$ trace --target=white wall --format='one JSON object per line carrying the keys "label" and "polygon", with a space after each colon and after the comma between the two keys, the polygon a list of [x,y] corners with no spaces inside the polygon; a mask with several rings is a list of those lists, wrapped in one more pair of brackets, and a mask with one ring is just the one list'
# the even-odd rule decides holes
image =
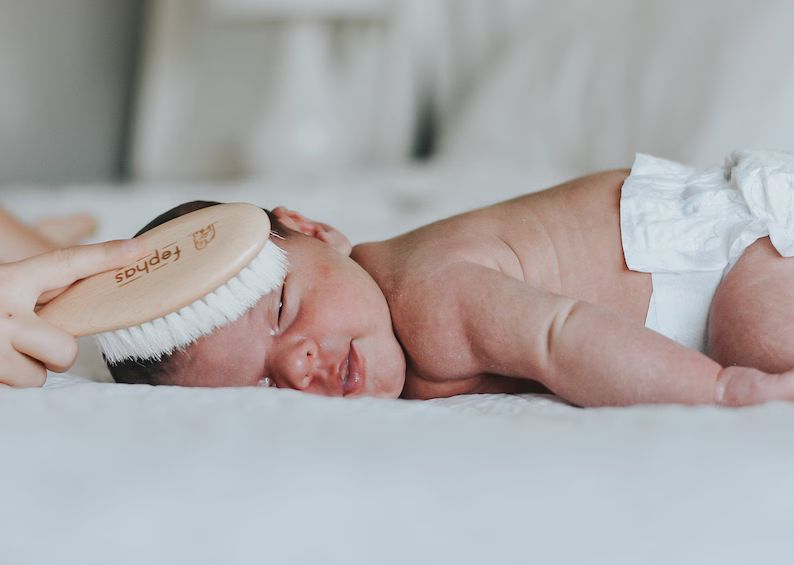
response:
{"label": "white wall", "polygon": [[133,51],[143,0],[0,0],[0,184],[12,182],[51,183],[99,180],[118,176],[121,164],[129,85],[132,71]]}

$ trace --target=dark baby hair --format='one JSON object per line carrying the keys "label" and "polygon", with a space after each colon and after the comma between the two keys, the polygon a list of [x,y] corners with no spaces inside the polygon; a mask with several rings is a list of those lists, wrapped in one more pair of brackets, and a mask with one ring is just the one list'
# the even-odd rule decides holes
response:
{"label": "dark baby hair", "polygon": [[[136,359],[130,359],[114,364],[106,363],[115,382],[129,384],[147,384],[154,385],[169,384],[169,376],[177,366],[179,354],[175,353],[157,360],[153,359],[146,360]],[[164,223],[194,211],[220,204],[219,202],[209,201],[192,201],[177,206],[159,215],[147,224],[134,235],[136,237]],[[269,210],[263,209],[268,214],[271,224],[271,232],[282,238],[287,238],[289,230],[279,222]]]}

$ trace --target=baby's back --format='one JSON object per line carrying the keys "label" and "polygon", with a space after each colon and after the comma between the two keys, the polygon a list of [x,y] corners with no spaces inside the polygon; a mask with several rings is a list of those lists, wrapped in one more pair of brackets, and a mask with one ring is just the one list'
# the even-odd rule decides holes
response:
{"label": "baby's back", "polygon": [[595,174],[568,182],[545,191],[525,196],[497,205],[495,209],[504,208],[504,224],[502,236],[515,250],[523,269],[523,280],[540,289],[617,310],[634,319],[644,322],[651,291],[651,281],[648,275],[628,270],[624,260],[620,229],[620,189],[629,172],[621,170]]}

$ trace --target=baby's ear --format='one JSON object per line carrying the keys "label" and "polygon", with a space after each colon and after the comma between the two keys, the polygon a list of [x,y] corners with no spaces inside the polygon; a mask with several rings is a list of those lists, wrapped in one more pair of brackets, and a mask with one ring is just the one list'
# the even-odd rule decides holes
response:
{"label": "baby's ear", "polygon": [[282,207],[277,207],[272,210],[273,215],[283,224],[288,228],[327,243],[336,250],[345,255],[350,255],[352,249],[352,245],[346,236],[339,231],[327,224],[312,220],[295,211]]}

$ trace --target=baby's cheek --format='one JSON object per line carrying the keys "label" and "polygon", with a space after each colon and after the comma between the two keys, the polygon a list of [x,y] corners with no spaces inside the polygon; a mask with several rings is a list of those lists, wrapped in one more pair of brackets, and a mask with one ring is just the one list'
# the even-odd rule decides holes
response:
{"label": "baby's cheek", "polygon": [[264,365],[264,350],[261,325],[253,322],[260,307],[258,305],[243,317],[228,325],[217,329],[211,334],[200,339],[185,352],[181,378],[185,382],[175,383],[190,386],[251,386],[257,382]]}

